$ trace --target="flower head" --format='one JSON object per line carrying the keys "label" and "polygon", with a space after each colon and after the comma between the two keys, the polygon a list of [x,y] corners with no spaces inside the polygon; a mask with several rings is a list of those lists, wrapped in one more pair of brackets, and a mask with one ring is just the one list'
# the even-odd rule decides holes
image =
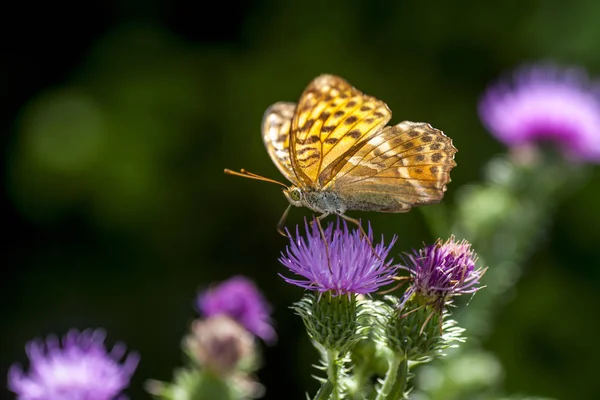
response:
{"label": "flower head", "polygon": [[72,329],[62,338],[62,345],[56,337],[49,336],[45,342],[36,339],[25,346],[30,362],[29,372],[26,376],[19,365],[12,365],[8,377],[8,388],[17,394],[19,399],[28,400],[111,400],[116,398],[122,390],[128,386],[131,377],[137,366],[139,359],[138,354],[129,354],[122,364],[120,361],[125,353],[125,346],[121,344],[115,345],[109,354],[104,344],[105,334],[102,330],[87,330],[81,333]]}
{"label": "flower head", "polygon": [[485,126],[501,141],[511,147],[530,144],[542,141],[552,141],[564,155],[572,159],[596,162],[600,162],[600,133],[597,129],[600,125],[600,95],[590,82],[585,72],[576,68],[565,69],[549,66],[531,66],[517,70],[512,80],[503,80],[493,85],[485,92],[479,105],[480,116]]}
{"label": "flower head", "polygon": [[230,317],[242,325],[250,332],[268,342],[272,342],[276,340],[277,336],[273,327],[270,315],[272,309],[261,293],[252,281],[243,276],[235,276],[205,291],[198,296],[197,303],[201,314],[206,317],[224,314]]}
{"label": "flower head", "polygon": [[189,349],[202,366],[210,370],[217,375],[224,378],[234,373],[239,364],[245,359],[253,356],[255,352],[253,335],[238,323],[228,316],[224,315],[217,315],[207,319],[194,321],[191,334],[186,339],[186,344]]}
{"label": "flower head", "polygon": [[460,242],[455,241],[453,236],[444,243],[440,240],[433,244],[418,251],[414,250],[412,254],[406,254],[405,261],[407,265],[401,267],[409,272],[412,278],[413,284],[405,293],[404,302],[414,294],[418,294],[433,303],[443,302],[453,296],[469,293],[473,293],[480,289],[479,281],[485,271],[476,267],[477,257],[471,248],[470,244],[464,240]]}
{"label": "flower head", "polygon": [[395,236],[387,247],[382,241],[373,248],[371,244],[374,236],[369,225],[368,239],[357,229],[350,231],[345,221],[340,227],[339,218],[336,224],[329,224],[322,234],[315,219],[311,230],[305,220],[306,237],[301,237],[298,226],[294,237],[288,232],[290,243],[282,254],[279,261],[291,271],[305,279],[293,279],[281,276],[287,282],[311,290],[322,292],[330,292],[334,295],[348,294],[352,293],[361,294],[367,294],[376,291],[379,287],[391,283],[397,267],[392,265],[392,260],[384,261],[396,240]]}

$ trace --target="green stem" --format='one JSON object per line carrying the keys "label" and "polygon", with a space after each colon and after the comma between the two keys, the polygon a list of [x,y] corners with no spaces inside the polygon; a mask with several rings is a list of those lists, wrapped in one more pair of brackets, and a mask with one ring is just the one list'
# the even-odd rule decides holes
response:
{"label": "green stem", "polygon": [[314,398],[314,400],[328,400],[332,394],[333,390],[333,386],[331,382],[329,380],[324,383],[323,384],[319,390]]}
{"label": "green stem", "polygon": [[389,400],[389,395],[392,391],[398,374],[398,367],[400,366],[402,359],[395,357],[390,360],[387,372],[382,385],[378,392],[377,396],[375,400]]}
{"label": "green stem", "polygon": [[408,380],[408,363],[406,359],[403,359],[398,367],[395,383],[393,388],[387,400],[397,400],[408,399],[405,396]]}
{"label": "green stem", "polygon": [[340,375],[339,354],[337,350],[328,349],[326,353],[327,361],[327,369],[328,381],[332,386],[332,391],[330,399],[335,400],[341,400]]}

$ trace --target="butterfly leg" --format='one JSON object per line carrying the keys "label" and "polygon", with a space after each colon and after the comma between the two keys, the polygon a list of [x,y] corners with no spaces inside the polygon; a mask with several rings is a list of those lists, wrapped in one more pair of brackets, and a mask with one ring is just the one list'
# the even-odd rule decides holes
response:
{"label": "butterfly leg", "polygon": [[289,237],[288,236],[284,229],[284,225],[291,207],[291,203],[286,209],[282,215],[279,221],[278,220],[277,229],[278,233],[285,237]]}
{"label": "butterfly leg", "polygon": [[401,277],[394,277],[393,279],[399,282],[391,288],[386,290],[377,292],[377,293],[382,295],[390,293],[398,289],[403,286],[406,282],[410,280],[410,278],[405,276]]}
{"label": "butterfly leg", "polygon": [[357,219],[352,218],[344,214],[339,214],[339,216],[343,218],[343,219],[356,225],[359,229],[362,237],[364,237],[368,242],[371,247],[373,247],[371,242],[368,236],[362,227],[362,226],[359,220]]}
{"label": "butterfly leg", "polygon": [[327,241],[320,221],[324,218],[330,214],[327,213],[323,213],[323,214],[316,218],[317,219],[310,222],[312,224],[315,220],[317,225],[321,235],[323,242],[325,245],[326,256],[328,265],[329,271],[332,272],[331,263],[329,254],[329,250]]}
{"label": "butterfly leg", "polygon": [[359,220],[349,217],[344,214],[338,214],[345,220],[355,224],[358,227],[362,237],[366,240],[373,251],[373,253],[377,258],[378,260],[383,261],[377,253],[374,248],[371,240],[367,234],[364,230]]}

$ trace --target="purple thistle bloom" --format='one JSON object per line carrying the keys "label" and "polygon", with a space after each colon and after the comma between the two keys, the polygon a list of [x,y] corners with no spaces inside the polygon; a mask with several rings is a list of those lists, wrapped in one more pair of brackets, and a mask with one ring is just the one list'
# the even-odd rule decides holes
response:
{"label": "purple thistle bloom", "polygon": [[270,315],[271,311],[271,307],[253,282],[244,276],[235,276],[215,286],[210,288],[199,295],[197,301],[198,307],[201,314],[206,317],[218,315],[227,315],[245,327],[248,331],[261,338],[268,343],[273,343],[277,338]]}
{"label": "purple thistle bloom", "polygon": [[111,400],[117,398],[121,391],[127,387],[139,361],[139,355],[130,352],[123,363],[120,362],[126,351],[124,344],[116,344],[109,354],[104,344],[105,334],[102,330],[87,330],[81,333],[72,329],[63,337],[62,346],[57,337],[49,336],[45,342],[38,339],[27,343],[26,351],[30,360],[29,374],[25,375],[18,363],[12,366],[8,375],[8,387],[22,400]]}
{"label": "purple thistle bloom", "polygon": [[596,162],[600,162],[600,92],[590,81],[585,71],[577,68],[563,69],[550,66],[530,66],[517,70],[512,80],[502,80],[489,88],[484,94],[479,105],[479,114],[486,128],[509,147],[515,147],[543,141],[549,141],[555,143],[562,153],[570,159]]}
{"label": "purple thistle bloom", "polygon": [[384,261],[396,240],[395,235],[389,245],[385,246],[383,240],[373,248],[371,244],[373,239],[373,233],[369,224],[368,241],[362,234],[358,228],[350,232],[345,220],[341,228],[339,218],[336,224],[330,223],[324,231],[324,238],[320,231],[315,219],[311,230],[305,220],[306,237],[302,237],[297,226],[295,238],[288,232],[290,243],[282,254],[279,261],[292,272],[306,279],[293,279],[281,276],[287,282],[311,290],[323,293],[329,291],[334,296],[353,293],[360,294],[366,294],[374,292],[382,286],[391,283],[398,267],[392,265],[392,260]]}
{"label": "purple thistle bloom", "polygon": [[406,266],[401,267],[409,272],[413,282],[410,288],[405,292],[402,303],[403,304],[414,294],[420,295],[436,304],[442,305],[450,297],[462,294],[473,293],[480,289],[479,281],[485,272],[485,269],[476,268],[477,257],[467,241],[456,242],[453,236],[444,243],[439,238],[435,243],[420,250],[413,250],[413,254],[405,254],[405,260]]}

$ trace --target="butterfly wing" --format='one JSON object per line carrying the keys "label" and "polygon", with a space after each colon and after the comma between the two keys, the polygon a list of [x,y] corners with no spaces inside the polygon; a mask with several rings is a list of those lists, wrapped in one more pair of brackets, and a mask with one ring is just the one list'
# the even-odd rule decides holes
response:
{"label": "butterfly wing", "polygon": [[298,180],[293,170],[290,160],[290,154],[289,150],[290,142],[290,129],[296,106],[296,103],[284,102],[277,102],[269,107],[264,113],[262,123],[262,134],[264,143],[268,153],[276,166],[285,177],[294,184],[298,184]]}
{"label": "butterfly wing", "polygon": [[342,198],[348,209],[388,212],[405,212],[418,205],[440,202],[446,189],[446,185],[450,180],[450,171],[455,165],[454,156],[457,151],[450,138],[426,123],[417,123],[405,121],[394,126],[386,128],[364,143],[358,143],[346,156],[342,156],[322,173],[328,175],[330,182],[327,188],[333,190]]}
{"label": "butterfly wing", "polygon": [[329,75],[321,75],[310,83],[301,96],[291,125],[290,142],[290,163],[295,174],[304,187],[319,189],[328,183],[320,173],[342,155],[347,153],[356,143],[366,140],[378,132],[391,119],[391,112],[385,103],[373,97],[365,95],[340,77]]}

